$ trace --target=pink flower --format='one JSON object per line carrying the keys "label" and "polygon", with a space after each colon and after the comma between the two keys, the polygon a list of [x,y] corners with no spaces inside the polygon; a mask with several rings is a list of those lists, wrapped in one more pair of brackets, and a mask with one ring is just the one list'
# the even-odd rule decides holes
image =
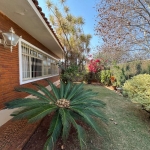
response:
{"label": "pink flower", "polygon": [[89,64],[88,67],[89,71],[95,73],[99,71],[103,68],[101,64],[99,63],[101,63],[100,59],[95,59],[97,60],[91,59]]}
{"label": "pink flower", "polygon": [[100,62],[100,60],[98,59],[94,62]]}

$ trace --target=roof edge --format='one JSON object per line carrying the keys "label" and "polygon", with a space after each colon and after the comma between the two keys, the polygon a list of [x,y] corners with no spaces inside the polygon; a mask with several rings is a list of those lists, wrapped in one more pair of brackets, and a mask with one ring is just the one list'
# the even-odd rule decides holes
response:
{"label": "roof edge", "polygon": [[65,52],[64,48],[60,41],[55,32],[50,24],[50,23],[47,18],[46,18],[44,13],[43,13],[42,9],[39,5],[38,1],[36,0],[32,0],[32,1],[39,12],[47,25],[51,31],[58,42],[61,47],[63,51],[64,52]]}

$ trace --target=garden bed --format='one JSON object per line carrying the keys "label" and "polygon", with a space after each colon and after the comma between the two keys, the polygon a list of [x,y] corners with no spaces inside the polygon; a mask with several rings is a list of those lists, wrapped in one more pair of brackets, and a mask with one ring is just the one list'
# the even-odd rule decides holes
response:
{"label": "garden bed", "polygon": [[[94,131],[89,128],[86,128],[87,132],[87,142],[86,149],[89,150],[146,150],[150,149],[149,138],[150,140],[150,121],[149,117],[150,115],[143,110],[142,109],[140,105],[137,105],[132,103],[127,99],[119,95],[115,92],[108,89],[97,84],[91,85],[86,84],[85,88],[88,89],[93,89],[94,91],[99,93],[97,97],[99,99],[103,101],[107,104],[105,109],[103,110],[106,114],[108,118],[108,124],[104,127],[105,133],[105,137],[101,137],[97,135]],[[36,130],[22,149],[23,150],[42,150],[44,144],[47,138],[46,136],[49,125],[50,120],[51,116],[47,116],[40,124]],[[67,142],[64,146],[65,150],[78,150],[80,149],[78,141],[76,137],[76,131],[72,129],[71,134],[71,135]],[[62,141],[60,140],[59,140],[56,145],[55,150],[60,150],[62,145]],[[102,126],[102,124],[99,120],[99,124],[101,124]],[[7,149],[2,149],[5,150]]]}
{"label": "garden bed", "polygon": [[[119,95],[115,92],[110,90],[108,90],[112,88],[107,89],[95,83],[94,85],[86,85],[85,89],[86,88],[90,88],[99,93],[97,97],[98,98],[102,100],[107,104],[105,109],[104,110],[108,117],[108,124],[105,129],[106,133],[106,137],[99,137],[93,130],[89,129],[87,129],[87,150],[142,150],[146,150],[150,149],[149,141],[150,137],[150,123],[149,114],[140,108],[142,107],[132,103],[127,99]],[[29,150],[27,149],[34,150],[41,150],[42,146],[42,145],[46,139],[46,136],[44,140],[44,134],[46,133],[46,129],[49,123],[49,119],[46,119],[39,127],[32,137],[28,142],[25,147],[24,150]],[[76,133],[77,132],[73,131],[70,137],[65,146],[65,150],[79,150],[79,144],[77,139],[75,135]],[[61,149],[62,142],[63,141],[59,140],[56,146],[55,150],[57,150]],[[40,138],[41,140],[38,139]]]}

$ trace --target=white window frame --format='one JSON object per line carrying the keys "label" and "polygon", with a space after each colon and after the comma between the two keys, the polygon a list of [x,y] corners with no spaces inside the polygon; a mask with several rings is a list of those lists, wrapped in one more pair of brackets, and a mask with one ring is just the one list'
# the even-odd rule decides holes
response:
{"label": "white window frame", "polygon": [[20,85],[36,81],[41,80],[46,78],[55,77],[53,76],[58,76],[59,74],[50,75],[46,75],[30,79],[26,80],[23,80],[23,73],[22,70],[23,72],[22,63],[22,51],[21,44],[22,42],[32,47],[41,53],[46,55],[50,57],[51,58],[52,58],[57,61],[59,61],[59,59],[57,59],[54,57],[43,51],[37,47],[35,46],[23,39],[20,39],[18,44],[19,54],[19,76],[20,80],[19,78],[20,82]]}

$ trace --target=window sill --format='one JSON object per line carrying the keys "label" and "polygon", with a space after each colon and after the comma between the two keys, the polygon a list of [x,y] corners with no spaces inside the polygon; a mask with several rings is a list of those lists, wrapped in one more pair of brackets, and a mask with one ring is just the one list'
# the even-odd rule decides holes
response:
{"label": "window sill", "polygon": [[39,77],[32,79],[31,79],[20,81],[20,85],[26,84],[29,83],[36,81],[41,80],[48,78],[54,77],[59,75],[60,74],[57,74],[48,76],[43,77]]}

